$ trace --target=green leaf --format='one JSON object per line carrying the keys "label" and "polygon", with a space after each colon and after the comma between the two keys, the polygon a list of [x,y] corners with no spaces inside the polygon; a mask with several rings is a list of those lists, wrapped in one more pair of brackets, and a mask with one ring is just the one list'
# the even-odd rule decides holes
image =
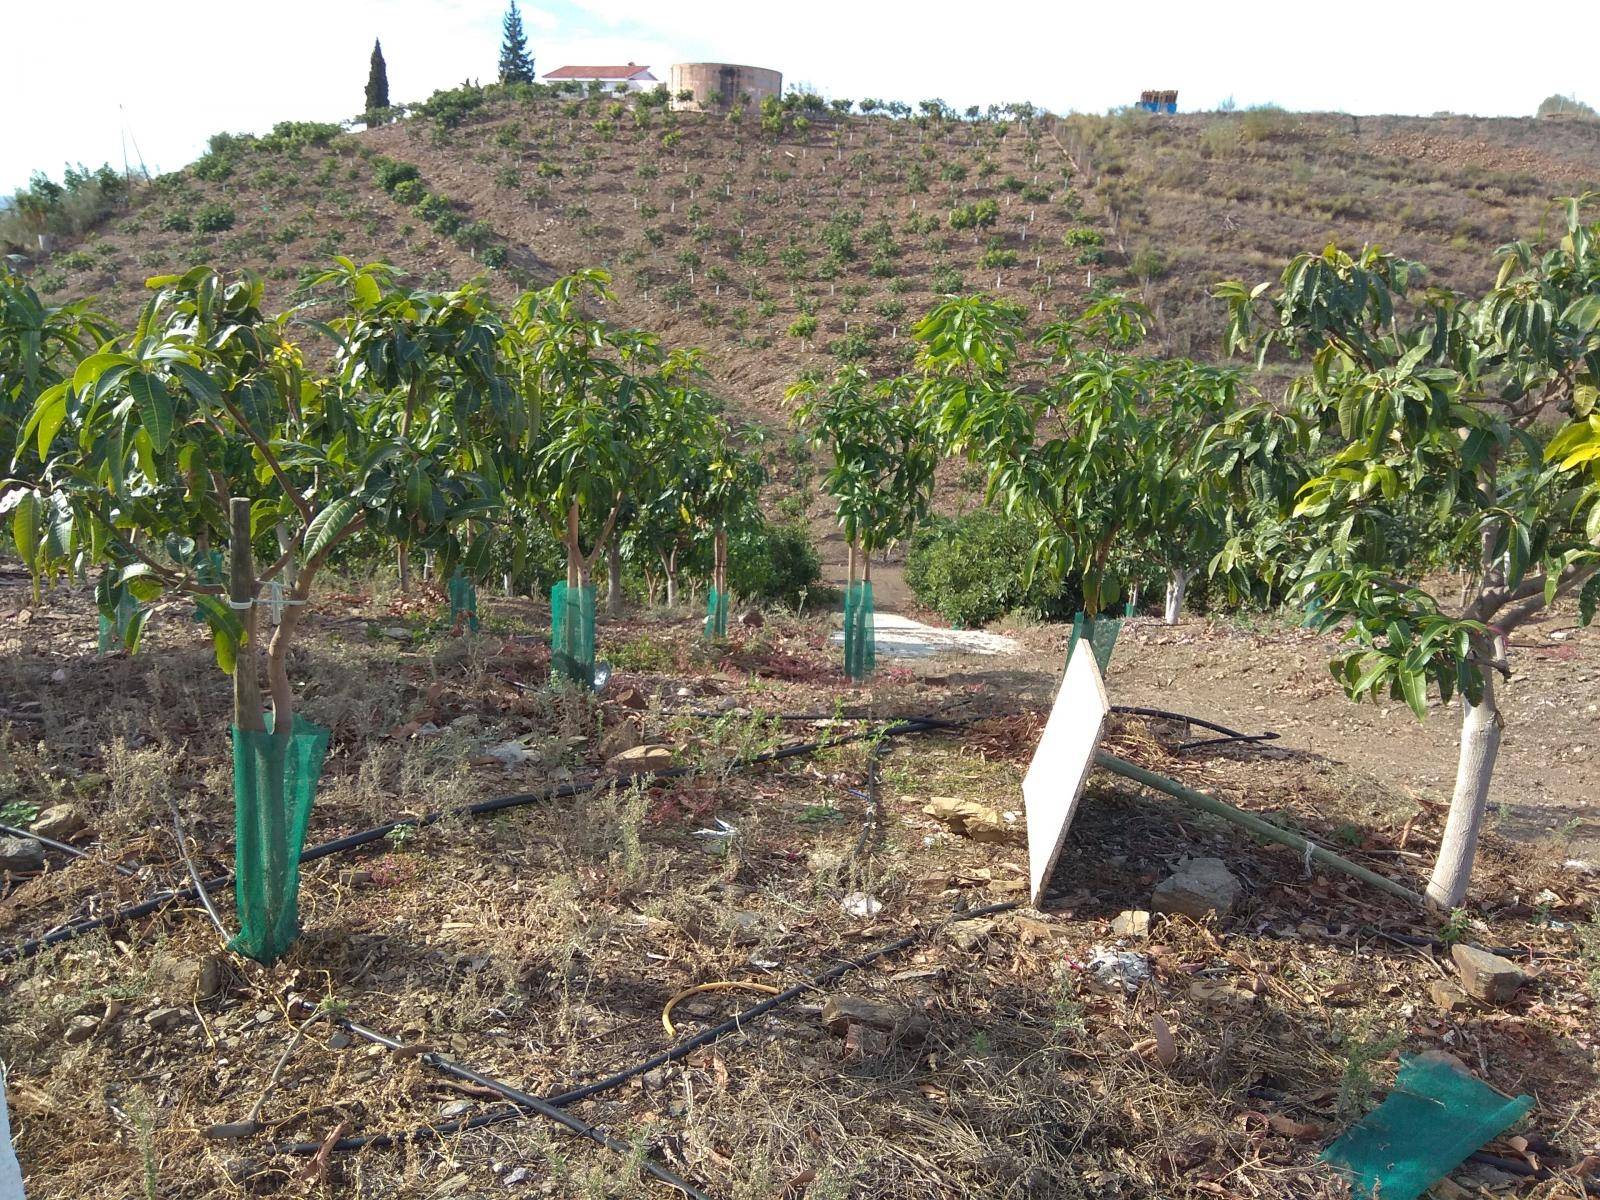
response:
{"label": "green leaf", "polygon": [[128,387],[139,408],[141,423],[157,453],[164,452],[171,439],[174,416],[173,401],[163,382],[147,373],[140,372],[128,376]]}
{"label": "green leaf", "polygon": [[1421,670],[1403,670],[1398,673],[1398,680],[1404,699],[1418,719],[1425,719],[1427,713],[1426,676]]}
{"label": "green leaf", "polygon": [[1580,624],[1586,626],[1592,623],[1598,606],[1600,606],[1600,574],[1596,574],[1588,579],[1579,594],[1579,610]]}
{"label": "green leaf", "polygon": [[38,556],[41,545],[43,524],[43,503],[37,491],[30,491],[22,496],[13,514],[12,521],[12,536],[20,557],[31,573],[38,574]]}
{"label": "green leaf", "polygon": [[36,429],[38,451],[40,459],[48,459],[49,449],[66,416],[67,408],[67,391],[64,385],[58,384],[42,393],[30,420],[30,426]]}
{"label": "green leaf", "polygon": [[305,562],[314,560],[336,541],[339,536],[359,512],[361,505],[358,497],[346,496],[337,499],[315,516],[306,531],[303,553]]}

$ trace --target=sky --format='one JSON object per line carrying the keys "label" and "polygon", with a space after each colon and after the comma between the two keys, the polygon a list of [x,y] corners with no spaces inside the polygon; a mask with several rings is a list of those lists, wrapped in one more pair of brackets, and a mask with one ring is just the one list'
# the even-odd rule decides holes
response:
{"label": "sky", "polygon": [[[771,67],[831,98],[942,99],[956,107],[1025,100],[1058,112],[1099,112],[1135,101],[1141,89],[1178,89],[1180,110],[1209,110],[1230,98],[1241,107],[1269,102],[1294,110],[1531,116],[1542,98],[1559,91],[1600,106],[1600,86],[1585,59],[1600,38],[1600,5],[1591,0],[1557,0],[1541,9],[1540,34],[1520,33],[1521,49],[1497,35],[1504,12],[1481,1],[1349,0],[1336,6],[1237,0],[1227,6],[1167,0],[1089,5],[1074,1],[966,3],[809,0],[802,5],[740,0],[551,0],[522,8],[538,74],[567,63],[642,63],[664,80],[671,62],[716,61]],[[177,169],[198,155],[213,132],[263,132],[282,119],[342,120],[360,110],[373,38],[382,38],[394,101],[420,101],[437,88],[495,77],[503,0],[279,0],[263,5],[227,0],[162,0],[150,6],[87,0],[67,5],[12,0],[4,17],[8,99],[0,115],[0,192],[10,193],[38,168],[59,179],[65,162],[146,164],[152,173]]]}

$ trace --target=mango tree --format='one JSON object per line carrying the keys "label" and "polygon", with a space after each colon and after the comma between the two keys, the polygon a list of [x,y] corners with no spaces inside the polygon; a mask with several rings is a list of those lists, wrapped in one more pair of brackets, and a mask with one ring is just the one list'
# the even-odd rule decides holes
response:
{"label": "mango tree", "polygon": [[[1419,267],[1371,248],[1353,256],[1333,248],[1293,259],[1275,284],[1219,286],[1230,307],[1230,346],[1309,357],[1310,370],[1296,379],[1289,394],[1322,429],[1326,440],[1314,475],[1300,490],[1292,520],[1311,534],[1294,569],[1298,594],[1322,630],[1343,626],[1353,649],[1333,659],[1332,672],[1352,699],[1390,694],[1424,718],[1432,690],[1445,702],[1460,695],[1463,723],[1455,789],[1427,895],[1439,906],[1454,907],[1465,899],[1504,725],[1496,688],[1511,677],[1510,634],[1561,597],[1580,592],[1580,618],[1589,621],[1600,593],[1600,421],[1595,412],[1600,375],[1600,224],[1586,201],[1567,201],[1563,237],[1548,248],[1519,242],[1503,248],[1496,285],[1476,300],[1420,286]],[[1477,579],[1455,611],[1431,589],[1439,568],[1470,555]]]}
{"label": "mango tree", "polygon": [[[154,294],[134,329],[83,360],[72,376],[41,393],[25,431],[46,453],[41,484],[71,509],[73,547],[85,560],[102,563],[100,605],[114,607],[125,592],[147,602],[164,593],[191,596],[209,626],[219,666],[233,677],[236,776],[238,808],[240,949],[266,961],[281,953],[295,934],[295,865],[327,732],[298,730],[287,659],[318,573],[342,544],[368,526],[427,530],[483,503],[481,482],[461,465],[456,414],[435,407],[407,422],[398,392],[338,386],[310,375],[289,332],[291,313],[264,314],[261,282],[251,276],[228,283],[202,267],[149,281]],[[350,269],[352,321],[359,320],[382,269]],[[230,566],[225,584],[205,580],[206,545],[227,541]],[[255,567],[254,548],[265,541],[277,555],[263,571]],[[291,530],[282,550],[270,539],[282,522]],[[263,669],[271,708],[269,726],[260,688]],[[277,619],[269,636],[263,628],[263,607]],[[294,584],[281,585],[293,566]]]}
{"label": "mango tree", "polygon": [[[513,392],[497,373],[497,344],[502,332],[483,287],[474,283],[446,293],[397,285],[393,270],[379,263],[360,267],[340,255],[335,267],[311,278],[312,288],[335,286],[349,289],[350,305],[338,327],[322,326],[336,341],[335,361],[343,388],[363,394],[395,393],[399,416],[393,435],[406,440],[414,423],[428,420],[432,412],[449,409],[472,422],[485,408],[511,421],[521,408],[512,403]],[[405,505],[389,509],[381,532],[395,540],[399,588],[409,591],[411,551],[427,525],[442,515],[442,501],[431,493],[427,473],[419,465],[407,476],[412,492]]]}

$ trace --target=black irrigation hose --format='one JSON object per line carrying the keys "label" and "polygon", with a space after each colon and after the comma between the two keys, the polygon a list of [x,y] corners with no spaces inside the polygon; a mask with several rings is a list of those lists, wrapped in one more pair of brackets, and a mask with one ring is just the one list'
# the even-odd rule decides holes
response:
{"label": "black irrigation hose", "polygon": [[[77,857],[90,857],[88,851],[25,829],[0,822],[0,834],[37,841],[45,847]],[[113,863],[111,867],[119,873],[132,877],[138,876],[136,870],[119,863]]]}
{"label": "black irrigation hose", "polygon": [[1192,726],[1197,726],[1220,733],[1222,737],[1186,742],[1174,747],[1175,752],[1210,745],[1232,743],[1255,743],[1278,739],[1280,734],[1273,732],[1249,735],[1214,722],[1174,711],[1148,707],[1124,705],[1110,705],[1110,711],[1114,713],[1143,716],[1180,721]]}
{"label": "black irrigation hose", "polygon": [[[534,803],[582,795],[627,781],[628,777],[607,774],[586,782],[568,784],[538,792],[517,793],[391,822],[325,842],[303,851],[299,861],[304,864],[380,841],[398,827],[425,828],[452,814],[475,817]],[[168,889],[102,917],[86,918],[0,949],[0,965],[16,962],[42,950],[104,928],[118,926],[154,913],[169,904],[198,898],[199,889],[192,885],[176,890]],[[735,759],[730,767],[740,769],[813,753],[860,740],[959,727],[963,722],[910,716],[880,731],[862,731]],[[659,780],[685,777],[697,773],[698,768],[682,766],[647,772],[637,778]],[[231,886],[234,876],[230,871],[202,882],[207,892]]]}
{"label": "black irrigation hose", "polygon": [[[840,962],[807,980],[760,1001],[731,1018],[649,1058],[599,1080],[546,1098],[542,1103],[560,1109],[614,1089],[633,1078],[683,1058],[703,1046],[736,1031],[763,1014],[802,995],[818,989],[849,972],[904,949],[919,940],[914,933],[878,947],[857,958]],[[407,1131],[356,1135],[331,1144],[331,1152],[346,1152],[369,1147],[379,1148],[435,1139],[520,1118],[528,1106],[501,1108],[447,1124],[420,1126]],[[1022,902],[1008,901],[950,916],[949,923],[976,919],[1019,908]],[[300,1156],[314,1155],[322,1150],[321,1142],[302,1142],[274,1146],[272,1152]]]}
{"label": "black irrigation hose", "polygon": [[[530,1111],[560,1124],[575,1133],[617,1153],[631,1156],[633,1147],[612,1137],[548,1101],[429,1051],[419,1056],[424,1065],[453,1078],[497,1093],[517,1106],[516,1112]],[[640,1158],[640,1167],[651,1175],[694,1200],[710,1200],[706,1194],[646,1156]],[[355,1022],[340,1018],[335,1021],[338,1027],[353,1035],[394,1052],[405,1048],[401,1042]],[[309,1150],[301,1152],[316,1154],[322,1150],[321,1143],[308,1143]]]}

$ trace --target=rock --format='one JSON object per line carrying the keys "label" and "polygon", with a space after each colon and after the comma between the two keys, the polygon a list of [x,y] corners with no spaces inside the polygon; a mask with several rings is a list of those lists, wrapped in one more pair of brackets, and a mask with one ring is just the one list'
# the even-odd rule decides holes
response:
{"label": "rock", "polygon": [[1144,910],[1123,910],[1112,920],[1111,928],[1113,935],[1121,937],[1147,937],[1150,929],[1151,914]]}
{"label": "rock", "polygon": [[7,871],[15,873],[31,873],[42,871],[45,866],[44,848],[38,840],[31,838],[6,837],[0,839],[0,871]]}
{"label": "rock", "polygon": [[1152,910],[1156,912],[1177,913],[1199,920],[1212,916],[1224,916],[1231,910],[1242,890],[1239,882],[1220,859],[1208,857],[1185,860],[1174,873],[1156,887],[1152,895]]}
{"label": "rock", "polygon": [[225,961],[220,955],[207,954],[194,958],[183,958],[170,966],[166,973],[171,985],[166,991],[175,1000],[187,1001],[212,999],[222,991],[226,977]]}
{"label": "rock", "polygon": [[46,808],[30,826],[30,832],[59,841],[66,841],[86,828],[87,820],[81,809],[73,803],[62,803]]}
{"label": "rock", "polygon": [[643,744],[631,748],[609,758],[606,765],[609,769],[625,775],[637,774],[663,770],[672,764],[672,752],[669,746],[657,744]]}
{"label": "rock", "polygon": [[1198,979],[1192,982],[1189,989],[1189,996],[1197,1002],[1243,1008],[1258,1004],[1261,998],[1260,994],[1230,981]]}
{"label": "rock", "polygon": [[623,753],[639,746],[642,742],[642,736],[632,721],[626,719],[607,729],[601,739],[599,748],[602,759],[610,760]]}
{"label": "rock", "polygon": [[648,703],[647,699],[641,690],[636,687],[630,687],[617,694],[614,698],[614,702],[621,707],[634,710],[642,710],[646,708]]}
{"label": "rock", "polygon": [[1524,974],[1514,963],[1476,947],[1458,943],[1452,947],[1452,958],[1460,976],[1462,986],[1470,996],[1490,1004],[1501,1005],[1513,999],[1525,979]]}
{"label": "rock", "polygon": [[464,1115],[472,1106],[471,1101],[461,1100],[442,1104],[438,1110],[441,1117],[447,1119],[452,1119]]}
{"label": "rock", "polygon": [[967,952],[975,951],[985,943],[993,932],[994,921],[965,921],[953,924],[948,928],[946,936],[951,944],[958,949]]}
{"label": "rock", "polygon": [[745,628],[762,628],[766,622],[763,615],[758,609],[750,608],[741,613],[738,619],[738,623]]}
{"label": "rock", "polygon": [[944,824],[953,832],[981,843],[999,843],[1022,844],[1024,839],[1023,828],[1014,816],[975,802],[951,797],[932,797],[921,811]]}
{"label": "rock", "polygon": [[820,1015],[821,1023],[832,1033],[839,1036],[847,1035],[852,1026],[862,1026],[892,1035],[896,1041],[912,1043],[925,1039],[930,1029],[930,1021],[923,1015],[911,1013],[899,1006],[850,995],[830,996],[823,1006]]}
{"label": "rock", "polygon": [[1444,1012],[1453,1013],[1469,1007],[1469,1000],[1467,994],[1453,983],[1443,979],[1435,979],[1430,985],[1430,995],[1435,1005]]}
{"label": "rock", "polygon": [[518,1166],[504,1175],[504,1182],[506,1186],[513,1187],[521,1184],[527,1180],[529,1173],[525,1167]]}
{"label": "rock", "polygon": [[94,1016],[86,1015],[80,1015],[72,1018],[68,1025],[64,1035],[65,1041],[70,1045],[75,1045],[86,1041],[93,1036],[100,1024],[100,1019]]}
{"label": "rock", "polygon": [[882,902],[876,898],[864,893],[856,892],[847,895],[840,900],[840,907],[847,915],[864,919],[872,917],[882,910]]}
{"label": "rock", "polygon": [[753,945],[761,942],[763,919],[759,913],[744,911],[736,911],[730,915],[729,922],[732,933],[732,940],[735,945]]}
{"label": "rock", "polygon": [[175,1006],[156,1009],[145,1016],[145,1024],[153,1030],[160,1032],[173,1030],[186,1023],[187,1014],[185,1010]]}

